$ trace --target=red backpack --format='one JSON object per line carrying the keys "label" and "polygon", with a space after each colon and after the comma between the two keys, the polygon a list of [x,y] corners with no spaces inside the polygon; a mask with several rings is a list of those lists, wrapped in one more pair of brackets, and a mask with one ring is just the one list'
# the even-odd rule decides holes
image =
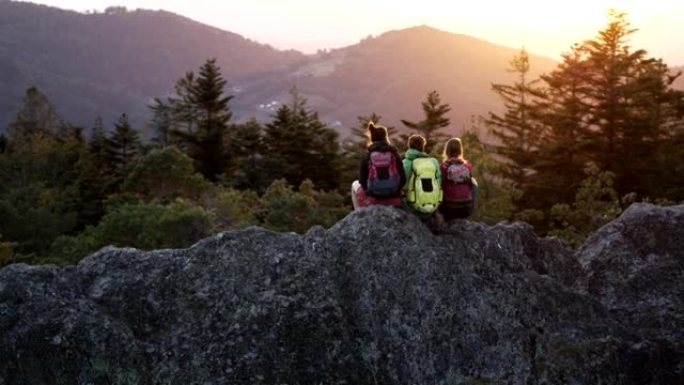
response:
{"label": "red backpack", "polygon": [[472,183],[471,180],[472,177],[470,169],[465,161],[461,160],[451,160],[447,162],[445,175],[443,176],[444,180],[444,195],[443,200],[449,207],[457,207],[466,206],[473,203]]}
{"label": "red backpack", "polygon": [[371,195],[377,197],[390,197],[398,194],[400,187],[400,176],[397,168],[395,155],[390,151],[374,151],[370,153],[370,158],[368,164],[368,169],[367,192]]}

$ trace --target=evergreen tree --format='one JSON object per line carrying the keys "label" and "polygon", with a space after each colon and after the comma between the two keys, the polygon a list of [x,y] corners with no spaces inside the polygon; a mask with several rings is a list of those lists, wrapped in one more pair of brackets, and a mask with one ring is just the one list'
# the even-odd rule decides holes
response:
{"label": "evergreen tree", "polygon": [[79,214],[79,219],[78,228],[83,228],[90,225],[96,225],[104,214],[104,202],[108,195],[118,192],[118,184],[122,181],[114,176],[113,171],[109,162],[109,155],[108,151],[109,141],[101,118],[97,117],[91,130],[90,138],[87,144],[87,152],[79,166],[81,174],[78,180],[81,197],[81,208]]}
{"label": "evergreen tree", "polygon": [[123,113],[115,125],[115,131],[108,140],[107,145],[107,152],[108,162],[113,173],[122,181],[134,159],[140,155],[142,150],[142,145],[137,131],[133,129],[129,122],[126,114]]}
{"label": "evergreen tree", "polygon": [[95,121],[93,126],[91,130],[90,140],[88,142],[88,149],[90,153],[98,155],[104,155],[107,147],[107,137],[102,119],[99,116]]}
{"label": "evergreen tree", "polygon": [[145,202],[168,204],[177,199],[182,198],[198,201],[201,194],[210,189],[210,184],[204,180],[202,176],[194,172],[193,161],[174,146],[170,146],[162,149],[155,149],[138,159],[133,166],[123,185],[123,192],[134,194]]}
{"label": "evergreen tree", "polygon": [[[658,164],[658,153],[663,142],[668,140],[667,126],[681,119],[682,92],[671,90],[670,85],[673,80],[666,65],[660,60],[648,58],[645,50],[632,50],[627,41],[636,30],[631,28],[624,13],[610,11],[608,24],[595,39],[588,40],[575,48],[583,63],[583,85],[581,97],[584,110],[582,120],[591,127],[592,134],[588,151],[601,170],[610,171],[615,174],[615,188],[620,196],[634,191],[640,197],[657,197],[662,193],[663,181],[657,172],[652,171]],[[667,162],[658,168],[671,168],[672,164]],[[669,162],[681,162],[677,158]]]}
{"label": "evergreen tree", "polygon": [[494,224],[513,217],[515,207],[514,202],[522,192],[513,187],[511,181],[500,177],[503,164],[497,160],[491,145],[484,142],[480,139],[480,133],[486,131],[483,117],[471,117],[470,127],[463,132],[460,137],[462,141],[464,157],[473,165],[473,175],[476,179],[478,184],[477,199],[475,211],[469,219],[490,224]]}
{"label": "evergreen tree", "polygon": [[194,72],[190,71],[177,81],[174,87],[176,96],[168,98],[168,105],[171,115],[171,133],[178,132],[184,132],[188,134],[195,134],[198,113],[196,105],[191,100],[190,90],[197,86],[197,81]]}
{"label": "evergreen tree", "polygon": [[57,130],[57,138],[61,141],[75,141],[79,143],[85,145],[86,141],[84,133],[84,127],[77,125],[72,124],[64,121],[60,121]]}
{"label": "evergreen tree", "polygon": [[180,81],[181,93],[184,98],[184,108],[192,112],[190,118],[195,118],[196,130],[192,131],[173,130],[174,134],[178,136],[181,145],[196,162],[198,169],[208,180],[215,181],[228,168],[231,157],[229,149],[229,122],[232,116],[228,103],[234,96],[224,96],[224,88],[227,82],[221,77],[220,70],[214,58],[206,62],[200,69],[199,76],[195,80],[190,74],[186,75],[186,82]]}
{"label": "evergreen tree", "polygon": [[263,168],[262,161],[264,156],[263,141],[263,126],[253,118],[248,121],[235,127],[235,133],[231,147],[233,155],[236,157],[235,168],[232,173],[233,176],[231,185],[239,189],[249,189],[263,193],[268,185],[267,176]]}
{"label": "evergreen tree", "polygon": [[8,140],[6,152],[0,156],[0,234],[9,241],[16,244],[16,252],[26,256],[31,256],[28,261],[45,254],[50,244],[55,237],[73,232],[76,228],[80,201],[80,193],[77,184],[81,161],[85,152],[84,143],[77,138],[58,138],[41,130],[18,131]]}
{"label": "evergreen tree", "polygon": [[153,135],[151,141],[154,146],[160,148],[164,148],[173,144],[172,137],[172,109],[169,104],[165,104],[162,100],[155,98],[154,103],[150,108],[153,112],[153,116],[150,123],[153,131]]}
{"label": "evergreen tree", "polygon": [[265,169],[268,170],[269,182],[284,177],[290,185],[298,185],[306,179],[310,179],[313,183],[325,189],[333,189],[337,187],[339,182],[339,152],[338,133],[321,122],[317,113],[309,110],[306,99],[300,95],[297,89],[291,90],[292,100],[291,105],[282,105],[276,112],[271,122],[266,125],[264,140],[265,155],[264,160]]}
{"label": "evergreen tree", "polygon": [[502,176],[511,181],[516,188],[527,191],[530,185],[529,174],[530,169],[536,160],[541,130],[535,119],[534,104],[534,99],[540,95],[539,91],[533,88],[535,82],[528,79],[530,69],[529,56],[523,48],[519,54],[514,57],[507,70],[515,74],[518,78],[512,85],[502,84],[493,84],[491,89],[503,99],[505,111],[503,116],[490,112],[486,122],[497,142],[494,147],[496,152],[505,159]]}
{"label": "evergreen tree", "polygon": [[553,206],[550,211],[550,233],[563,238],[575,247],[579,247],[591,233],[615,218],[620,214],[620,201],[613,187],[614,174],[610,172],[600,172],[595,164],[589,163],[586,169],[586,178],[582,181],[572,204],[558,204]]}
{"label": "evergreen tree", "polygon": [[[503,175],[514,182],[524,192],[517,202],[520,208],[534,209],[535,214],[546,213],[548,218],[559,218],[559,210],[571,207],[586,178],[582,171],[590,164],[596,164],[598,173],[609,172],[614,180],[614,189],[619,197],[635,191],[637,197],[678,197],[680,181],[672,171],[684,162],[683,154],[674,149],[675,130],[668,130],[681,122],[684,114],[684,93],[670,89],[674,78],[662,61],[647,57],[644,50],[632,50],[627,44],[628,38],[634,31],[621,13],[610,12],[608,26],[600,31],[597,38],[575,45],[554,71],[541,77],[541,84],[528,80],[529,62],[524,51],[512,62],[512,70],[519,75],[519,80],[512,86],[495,85],[495,91],[503,97],[506,108],[505,116],[490,115],[488,122],[499,142],[497,150],[506,161]],[[540,217],[537,230],[543,230],[549,225],[557,228],[558,224]],[[555,212],[549,211],[556,204]]]}
{"label": "evergreen tree", "polygon": [[[418,122],[414,122],[406,120],[400,120],[405,126],[416,131],[426,139],[426,152],[437,151],[440,144],[448,139],[449,135],[441,131],[450,125],[450,120],[446,115],[451,109],[450,105],[441,103],[441,99],[437,91],[431,91],[428,95],[426,101],[422,102],[422,107],[424,114],[424,119]],[[404,137],[405,144],[407,137]]]}
{"label": "evergreen tree", "polygon": [[57,129],[61,121],[55,107],[49,99],[35,87],[29,87],[26,92],[19,110],[14,120],[9,126],[9,133],[11,137],[15,137],[19,135],[30,135],[34,134],[57,135]]}
{"label": "evergreen tree", "polygon": [[584,102],[590,107],[589,116],[589,123],[597,127],[596,135],[593,141],[594,146],[593,153],[597,155],[599,168],[603,170],[612,170],[617,160],[623,156],[619,152],[619,144],[621,127],[629,124],[628,82],[631,80],[629,74],[638,62],[643,59],[645,52],[641,50],[632,53],[627,45],[627,37],[637,30],[629,28],[629,23],[625,20],[624,15],[611,11],[608,25],[604,30],[600,31],[596,39],[586,41],[577,48],[583,55],[588,65],[587,80],[589,86],[588,91],[584,98]]}
{"label": "evergreen tree", "polygon": [[582,61],[579,53],[574,49],[572,52],[564,54],[562,63],[548,75],[542,75],[541,79],[545,82],[543,98],[537,105],[539,115],[543,128],[538,139],[538,148],[531,166],[535,172],[528,179],[532,181],[527,187],[526,194],[530,203],[534,202],[534,207],[544,209],[560,203],[571,203],[574,199],[576,190],[585,177],[584,169],[586,164],[590,159],[588,148],[593,137],[590,125],[586,120],[586,110],[583,97],[587,92],[588,86],[586,82],[587,63]]}

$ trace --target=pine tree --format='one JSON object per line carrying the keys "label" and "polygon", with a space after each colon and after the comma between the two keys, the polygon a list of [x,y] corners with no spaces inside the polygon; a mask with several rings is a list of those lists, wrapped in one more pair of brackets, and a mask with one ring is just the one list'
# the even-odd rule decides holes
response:
{"label": "pine tree", "polygon": [[[672,130],[665,129],[680,122],[684,113],[684,93],[670,89],[673,79],[663,61],[651,58],[642,50],[632,50],[627,44],[628,38],[634,31],[621,13],[610,12],[608,26],[600,31],[597,38],[573,46],[569,53],[564,54],[562,63],[550,74],[541,76],[539,85],[526,79],[529,68],[528,59],[522,54],[513,61],[512,70],[519,74],[519,80],[512,86],[495,86],[495,91],[502,95],[506,103],[505,116],[490,115],[489,123],[500,142],[497,150],[506,160],[504,176],[515,182],[515,186],[523,190],[522,198],[517,201],[519,208],[556,215],[548,211],[556,204],[572,205],[585,177],[582,171],[592,164],[598,165],[598,172],[608,172],[614,176],[615,190],[620,197],[634,191],[639,198],[677,197],[677,183],[681,183],[672,171],[684,160],[669,142],[673,140]],[[537,230],[542,230],[551,222],[541,221]]]}
{"label": "pine tree", "polygon": [[333,189],[337,187],[339,182],[339,152],[338,133],[321,122],[317,113],[310,110],[307,105],[307,101],[295,88],[291,92],[292,100],[290,105],[282,105],[276,112],[271,122],[266,125],[264,140],[265,153],[264,164],[269,173],[269,181],[281,178],[285,178],[289,184],[297,186],[306,179],[310,179],[318,188]]}
{"label": "pine tree", "polygon": [[[189,155],[196,161],[198,169],[207,179],[214,181],[227,170],[231,159],[229,148],[229,121],[233,117],[228,105],[233,96],[224,96],[224,88],[227,82],[221,77],[220,70],[214,58],[206,62],[200,69],[199,75],[195,80],[190,74],[186,75],[187,84],[181,86],[181,92],[184,96],[186,109],[190,112],[189,118],[195,119],[195,131],[173,130],[174,134],[178,136],[182,147],[187,149]],[[182,87],[187,87],[184,91]]]}
{"label": "pine tree", "polygon": [[236,167],[232,174],[233,176],[231,185],[239,189],[249,189],[263,193],[268,186],[267,177],[263,168],[262,161],[264,156],[263,139],[263,126],[255,119],[251,119],[245,123],[236,126],[231,148],[233,153],[237,158],[235,163]]}
{"label": "pine tree", "polygon": [[598,157],[599,168],[603,170],[612,170],[616,160],[622,157],[619,153],[619,141],[621,126],[628,124],[628,109],[627,94],[629,77],[628,72],[645,55],[644,51],[631,52],[627,44],[627,37],[637,30],[629,28],[629,23],[625,20],[624,15],[611,11],[608,26],[600,32],[596,39],[586,41],[577,49],[582,52],[589,67],[587,73],[587,80],[589,88],[584,100],[590,107],[589,123],[597,127],[593,151]]}
{"label": "pine tree", "polygon": [[101,156],[105,153],[107,146],[107,137],[102,119],[101,117],[97,117],[91,130],[90,138],[88,142],[88,146],[89,152],[96,155]]}
{"label": "pine tree", "polygon": [[531,182],[527,187],[526,194],[529,202],[533,202],[535,208],[547,208],[560,203],[570,203],[574,200],[575,192],[585,178],[584,167],[591,158],[588,149],[593,136],[590,126],[586,120],[586,106],[582,98],[588,91],[585,75],[587,71],[587,63],[583,61],[576,49],[564,55],[562,63],[550,74],[540,76],[545,84],[543,96],[538,102],[536,107],[543,129],[538,137],[536,157],[531,166],[535,172],[528,178]]}
{"label": "pine tree", "polygon": [[414,122],[406,120],[400,120],[404,125],[410,129],[416,130],[418,134],[422,135],[426,140],[426,152],[437,151],[440,144],[448,139],[449,135],[442,130],[450,125],[450,120],[446,115],[452,108],[447,104],[442,104],[438,91],[431,91],[428,95],[426,101],[422,102],[422,108],[424,115],[424,119],[418,122]]}
{"label": "pine tree", "polygon": [[518,78],[516,82],[511,85],[503,84],[493,84],[491,89],[503,99],[505,110],[504,116],[490,112],[486,122],[497,142],[494,148],[497,153],[505,159],[505,163],[502,169],[502,176],[514,183],[515,187],[524,191],[528,190],[530,182],[529,177],[530,170],[537,158],[538,142],[542,130],[535,119],[534,100],[541,94],[534,87],[535,82],[528,79],[530,68],[529,56],[523,48],[511,61],[508,71],[514,73]]}
{"label": "pine tree", "polygon": [[[26,103],[14,123],[13,130],[7,144],[8,149],[0,158],[0,233],[10,241],[16,242],[16,251],[22,255],[44,256],[54,237],[72,232],[77,226],[78,208],[81,201],[80,191],[77,187],[77,181],[83,157],[85,153],[85,146],[80,135],[71,135],[59,138],[56,134],[56,126],[45,125],[51,120],[42,120],[43,112],[52,110],[48,100],[37,98],[41,102],[33,105],[34,108],[24,108],[33,104]],[[55,119],[52,123],[58,123]]]}
{"label": "pine tree", "polygon": [[107,155],[109,164],[114,173],[119,179],[123,179],[127,173],[134,159],[140,155],[142,150],[142,145],[137,131],[133,129],[129,122],[126,114],[122,114],[115,125],[115,131],[108,140],[107,145]]}
{"label": "pine tree", "polygon": [[9,133],[11,137],[23,135],[43,134],[46,135],[56,135],[61,120],[56,111],[55,107],[49,99],[35,87],[29,87],[26,92],[19,110],[14,120],[9,126]]}
{"label": "pine tree", "polygon": [[118,191],[122,179],[114,175],[114,171],[109,158],[109,140],[102,120],[99,116],[94,122],[87,145],[87,153],[80,165],[79,190],[81,194],[81,206],[79,214],[79,228],[96,225],[105,213],[104,200],[110,195]]}
{"label": "pine tree", "polygon": [[615,189],[621,196],[633,191],[640,197],[656,197],[662,192],[661,185],[662,181],[654,178],[653,168],[657,163],[658,151],[662,142],[667,140],[668,132],[665,128],[674,121],[682,118],[677,106],[682,104],[682,93],[670,89],[671,79],[667,66],[660,60],[649,58],[645,50],[632,50],[628,44],[629,38],[636,30],[631,28],[624,13],[610,11],[608,24],[595,39],[586,41],[577,48],[586,63],[586,73],[587,91],[582,100],[588,107],[586,119],[595,133],[590,150],[600,169],[613,172],[615,176]]}
{"label": "pine tree", "polygon": [[171,119],[172,133],[181,131],[190,134],[195,133],[198,114],[197,107],[191,100],[190,90],[196,87],[197,81],[194,72],[190,71],[177,81],[174,87],[176,95],[168,98],[168,104],[171,114]]}

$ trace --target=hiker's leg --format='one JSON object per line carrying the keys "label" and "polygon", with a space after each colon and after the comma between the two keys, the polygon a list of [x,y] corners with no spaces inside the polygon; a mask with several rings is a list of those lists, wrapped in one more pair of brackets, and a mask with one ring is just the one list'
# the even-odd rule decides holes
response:
{"label": "hiker's leg", "polygon": [[477,201],[478,189],[478,185],[477,181],[473,176],[471,179],[472,187],[471,185],[472,191],[473,200],[472,205],[472,211],[474,211],[476,207]]}
{"label": "hiker's leg", "polygon": [[446,227],[446,221],[443,215],[440,211],[441,210],[437,210],[433,215],[433,230],[439,231],[443,231]]}
{"label": "hiker's leg", "polygon": [[357,180],[352,183],[351,190],[351,197],[353,205],[354,210],[356,210],[360,208],[358,197],[358,191],[361,187],[361,186],[358,180]]}

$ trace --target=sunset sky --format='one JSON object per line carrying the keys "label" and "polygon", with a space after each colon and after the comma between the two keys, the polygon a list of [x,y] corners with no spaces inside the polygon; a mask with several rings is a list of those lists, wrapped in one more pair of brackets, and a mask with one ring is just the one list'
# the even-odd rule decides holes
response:
{"label": "sunset sky", "polygon": [[652,56],[662,58],[670,65],[684,65],[684,0],[635,0],[631,1],[597,0],[552,1],[524,0],[471,1],[441,0],[402,1],[392,0],[356,0],[336,1],[314,0],[94,0],[43,0],[37,2],[77,11],[96,10],[101,11],[109,5],[122,5],[128,8],[164,9],[281,49],[295,49],[309,53],[324,48],[334,48],[354,44],[363,38],[390,30],[425,24],[440,29],[468,35],[513,48],[525,47],[531,52],[548,56],[556,59],[574,43],[593,37],[605,25],[607,10],[613,8],[626,12],[633,27],[639,29],[630,42],[633,47],[646,49]]}

